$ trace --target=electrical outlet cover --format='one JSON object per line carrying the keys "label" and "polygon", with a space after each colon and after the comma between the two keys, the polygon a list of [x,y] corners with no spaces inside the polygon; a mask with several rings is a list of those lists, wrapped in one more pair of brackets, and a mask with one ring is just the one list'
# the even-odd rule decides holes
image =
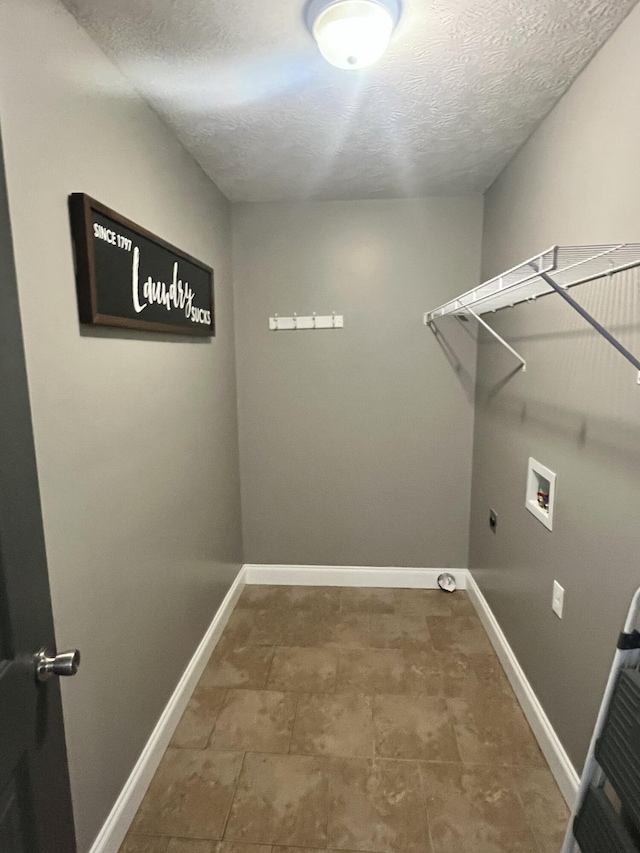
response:
{"label": "electrical outlet cover", "polygon": [[564,588],[555,580],[553,585],[552,606],[552,611],[560,618],[562,619],[564,599]]}

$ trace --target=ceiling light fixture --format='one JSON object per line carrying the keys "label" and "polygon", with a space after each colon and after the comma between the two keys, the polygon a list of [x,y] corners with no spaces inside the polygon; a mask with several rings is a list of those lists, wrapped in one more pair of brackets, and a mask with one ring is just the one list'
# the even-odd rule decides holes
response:
{"label": "ceiling light fixture", "polygon": [[400,0],[311,0],[307,8],[307,23],[322,55],[329,63],[341,69],[356,70],[372,65],[383,55],[388,46],[391,35],[400,17]]}

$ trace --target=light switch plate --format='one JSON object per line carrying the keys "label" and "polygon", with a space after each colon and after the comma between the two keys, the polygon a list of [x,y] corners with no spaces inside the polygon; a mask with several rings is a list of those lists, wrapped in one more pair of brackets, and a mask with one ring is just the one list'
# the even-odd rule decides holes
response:
{"label": "light switch plate", "polygon": [[560,618],[562,618],[564,598],[564,589],[555,579],[553,585],[552,608],[553,612]]}

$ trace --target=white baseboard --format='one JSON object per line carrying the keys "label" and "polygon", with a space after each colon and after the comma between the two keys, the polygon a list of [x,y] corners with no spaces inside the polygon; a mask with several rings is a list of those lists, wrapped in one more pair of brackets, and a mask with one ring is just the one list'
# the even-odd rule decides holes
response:
{"label": "white baseboard", "polygon": [[244,568],[241,568],[175,689],[99,834],[91,848],[90,853],[117,853],[190,698],[210,656],[223,631],[245,583]]}
{"label": "white baseboard", "polygon": [[448,572],[456,578],[458,588],[465,589],[468,573],[467,569],[444,569],[422,568],[341,566],[276,565],[246,564],[244,582],[248,584],[330,586],[357,587],[417,588],[436,589],[438,576],[443,572]]}
{"label": "white baseboard", "polygon": [[536,739],[569,808],[573,808],[579,784],[579,777],[506,638],[487,602],[470,572],[467,579],[467,591],[470,599],[474,605],[502,665]]}

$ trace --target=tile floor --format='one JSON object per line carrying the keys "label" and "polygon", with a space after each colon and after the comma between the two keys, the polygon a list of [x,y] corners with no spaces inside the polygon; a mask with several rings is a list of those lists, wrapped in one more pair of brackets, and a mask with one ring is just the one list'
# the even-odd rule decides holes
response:
{"label": "tile floor", "polygon": [[247,586],[206,668],[121,849],[121,853],[321,853],[332,850],[374,853],[558,853],[569,814],[471,603],[464,592],[304,587]]}

